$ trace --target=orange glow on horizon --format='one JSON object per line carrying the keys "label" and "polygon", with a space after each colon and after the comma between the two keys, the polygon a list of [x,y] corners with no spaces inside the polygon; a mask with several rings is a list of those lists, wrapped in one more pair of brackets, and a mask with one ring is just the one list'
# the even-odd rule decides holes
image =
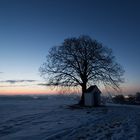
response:
{"label": "orange glow on horizon", "polygon": [[[28,85],[30,86],[20,86],[16,87],[12,86],[4,87],[0,87],[0,95],[23,95],[38,94],[43,95],[48,94],[69,93],[81,93],[81,87],[80,87],[77,89],[72,89],[74,88],[67,90],[68,89],[64,89],[60,87],[60,88],[51,87],[41,86],[32,86]],[[129,95],[130,94],[135,94],[135,93],[140,91],[140,87],[137,85],[134,86],[127,84],[123,85],[122,84],[121,91],[120,93],[118,90],[118,92],[111,90],[113,89],[108,88],[108,90],[104,89],[103,87],[99,87],[100,89],[103,93],[103,95],[108,95],[105,93],[121,94]]]}
{"label": "orange glow on horizon", "polygon": [[44,94],[42,95],[47,94],[56,94],[56,91],[46,88],[40,87],[15,87],[17,88],[13,87],[9,87],[7,88],[0,88],[0,95],[21,95],[36,94]]}

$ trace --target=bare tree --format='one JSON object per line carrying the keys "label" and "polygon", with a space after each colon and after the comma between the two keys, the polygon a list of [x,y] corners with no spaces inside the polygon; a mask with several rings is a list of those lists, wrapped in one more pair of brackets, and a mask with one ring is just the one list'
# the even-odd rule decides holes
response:
{"label": "bare tree", "polygon": [[102,83],[106,85],[112,86],[114,88],[119,88],[119,84],[124,81],[122,77],[124,72],[124,71],[120,65],[115,61],[115,57],[112,54],[112,50],[102,45],[102,44],[88,36],[81,36],[77,38],[74,37],[72,38],[65,39],[63,43],[59,46],[52,47],[47,56],[47,60],[40,68],[40,72],[42,77],[46,78],[48,85],[72,86],[76,86],[80,85],[82,89],[82,95],[81,99],[80,104],[84,104],[84,94],[88,86],[89,86],[96,83]]}

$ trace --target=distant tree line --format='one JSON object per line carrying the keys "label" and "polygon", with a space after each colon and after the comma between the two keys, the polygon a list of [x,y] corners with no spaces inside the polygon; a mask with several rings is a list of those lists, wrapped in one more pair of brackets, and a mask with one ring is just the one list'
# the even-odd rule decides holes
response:
{"label": "distant tree line", "polygon": [[136,94],[134,95],[129,95],[126,97],[123,95],[116,95],[114,98],[113,96],[113,101],[114,103],[127,104],[131,104],[140,105],[140,92],[136,92]]}

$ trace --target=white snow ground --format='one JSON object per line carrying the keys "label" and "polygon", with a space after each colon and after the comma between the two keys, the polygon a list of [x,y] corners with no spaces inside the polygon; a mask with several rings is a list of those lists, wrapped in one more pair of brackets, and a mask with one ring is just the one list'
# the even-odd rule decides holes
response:
{"label": "white snow ground", "polygon": [[54,97],[46,99],[22,100],[0,100],[0,140],[140,140],[140,107],[136,106],[114,105],[107,105],[106,107],[90,108],[76,109],[72,109],[68,108],[68,105],[76,103],[78,101],[70,97]]}

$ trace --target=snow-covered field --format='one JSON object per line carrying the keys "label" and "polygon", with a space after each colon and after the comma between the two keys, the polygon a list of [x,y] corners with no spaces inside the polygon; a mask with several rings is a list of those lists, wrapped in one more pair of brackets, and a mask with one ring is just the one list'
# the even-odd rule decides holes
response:
{"label": "snow-covered field", "polygon": [[140,140],[140,107],[136,106],[114,105],[107,105],[106,107],[90,108],[71,109],[68,105],[72,104],[77,103],[77,100],[71,97],[57,97],[53,96],[55,97],[51,97],[43,99],[32,99],[28,100],[10,99],[6,100],[0,99],[0,140]]}

